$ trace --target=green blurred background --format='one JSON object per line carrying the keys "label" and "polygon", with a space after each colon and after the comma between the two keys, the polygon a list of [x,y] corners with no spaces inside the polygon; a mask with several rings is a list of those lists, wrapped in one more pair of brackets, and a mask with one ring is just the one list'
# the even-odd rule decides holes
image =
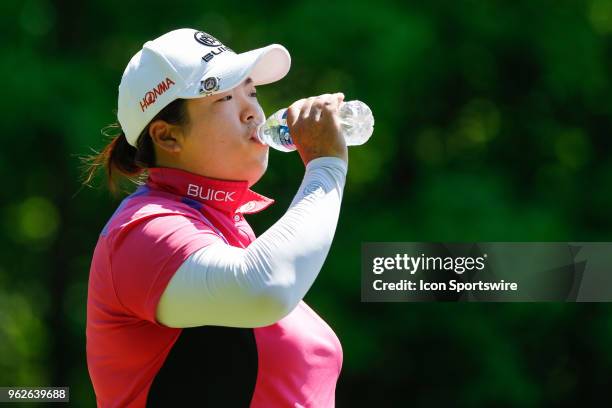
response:
{"label": "green blurred background", "polygon": [[[0,3],[0,30],[4,133],[0,162],[3,187],[0,191],[0,385],[70,386],[72,406],[94,406],[95,400],[85,361],[85,321],[88,269],[98,234],[121,200],[106,192],[102,173],[91,188],[80,188],[80,157],[102,148],[105,141],[99,129],[115,120],[117,89],[125,64],[144,42],[175,28],[192,27],[211,33],[239,53],[275,42],[285,45],[292,54],[292,70],[281,82],[257,88],[260,101],[267,115],[299,98],[335,91],[370,104],[376,118],[375,134],[365,146],[350,149],[349,173],[339,225],[328,260],[305,300],[334,328],[343,345],[344,362],[336,393],[338,407],[496,407],[593,406],[612,382],[612,309],[608,304],[360,303],[360,245],[367,241],[612,241],[611,81],[608,74],[612,66],[612,1],[389,1],[221,2],[183,1],[169,2],[9,0]],[[272,208],[248,219],[259,235],[284,213],[302,179],[303,167],[298,155],[271,151],[268,173],[253,189],[278,201]]]}

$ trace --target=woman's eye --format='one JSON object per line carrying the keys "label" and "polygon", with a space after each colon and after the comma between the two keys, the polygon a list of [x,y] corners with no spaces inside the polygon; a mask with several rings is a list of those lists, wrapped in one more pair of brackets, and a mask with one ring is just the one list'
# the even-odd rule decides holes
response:
{"label": "woman's eye", "polygon": [[251,93],[252,98],[253,97],[256,97],[257,96],[257,92],[255,92]]}
{"label": "woman's eye", "polygon": [[230,95],[228,95],[218,100],[219,101],[227,101],[231,99],[233,97]]}

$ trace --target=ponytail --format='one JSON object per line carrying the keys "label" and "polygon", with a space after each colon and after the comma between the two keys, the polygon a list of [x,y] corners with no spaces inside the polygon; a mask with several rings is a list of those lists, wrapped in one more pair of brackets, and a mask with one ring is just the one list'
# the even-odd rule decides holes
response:
{"label": "ponytail", "polygon": [[117,122],[102,128],[102,134],[111,140],[100,152],[94,151],[93,155],[81,157],[83,165],[83,185],[89,186],[96,173],[100,168],[104,168],[107,178],[107,186],[110,192],[116,196],[119,190],[120,182],[119,178],[126,178],[136,184],[143,184],[148,174],[147,169],[156,166],[156,161],[154,145],[149,133],[149,124],[155,120],[160,119],[172,124],[184,125],[188,122],[185,99],[176,99],[156,115],[143,130],[137,140],[137,148],[129,144],[123,131]]}
{"label": "ponytail", "polygon": [[81,159],[84,164],[84,185],[89,185],[99,168],[104,168],[107,179],[107,186],[110,192],[116,196],[119,191],[120,182],[119,178],[124,177],[137,184],[141,184],[143,176],[146,176],[146,169],[155,166],[155,153],[152,145],[152,141],[148,134],[148,125],[138,139],[138,149],[129,144],[124,133],[118,123],[114,123],[102,129],[102,134],[111,140],[102,150],[102,151]]}

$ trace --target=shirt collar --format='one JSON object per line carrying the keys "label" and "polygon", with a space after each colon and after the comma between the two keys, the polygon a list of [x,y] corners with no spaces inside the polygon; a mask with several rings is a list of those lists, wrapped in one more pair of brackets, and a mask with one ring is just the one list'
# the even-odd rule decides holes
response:
{"label": "shirt collar", "polygon": [[151,188],[168,192],[197,201],[222,211],[233,213],[255,213],[261,211],[271,205],[275,201],[248,189],[248,181],[235,181],[215,179],[203,176],[180,169],[164,167],[153,167],[148,169],[147,185]]}

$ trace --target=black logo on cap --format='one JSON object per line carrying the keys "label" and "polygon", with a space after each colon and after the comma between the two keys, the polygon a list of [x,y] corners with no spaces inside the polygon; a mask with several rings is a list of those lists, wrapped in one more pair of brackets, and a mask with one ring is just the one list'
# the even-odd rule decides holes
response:
{"label": "black logo on cap", "polygon": [[220,78],[216,77],[209,77],[202,81],[201,80],[200,90],[199,90],[201,94],[206,94],[214,92],[218,90],[220,86]]}
{"label": "black logo on cap", "polygon": [[204,32],[200,31],[196,32],[194,35],[195,40],[202,44],[211,47],[215,47],[220,46],[223,44],[221,42],[214,37]]}

